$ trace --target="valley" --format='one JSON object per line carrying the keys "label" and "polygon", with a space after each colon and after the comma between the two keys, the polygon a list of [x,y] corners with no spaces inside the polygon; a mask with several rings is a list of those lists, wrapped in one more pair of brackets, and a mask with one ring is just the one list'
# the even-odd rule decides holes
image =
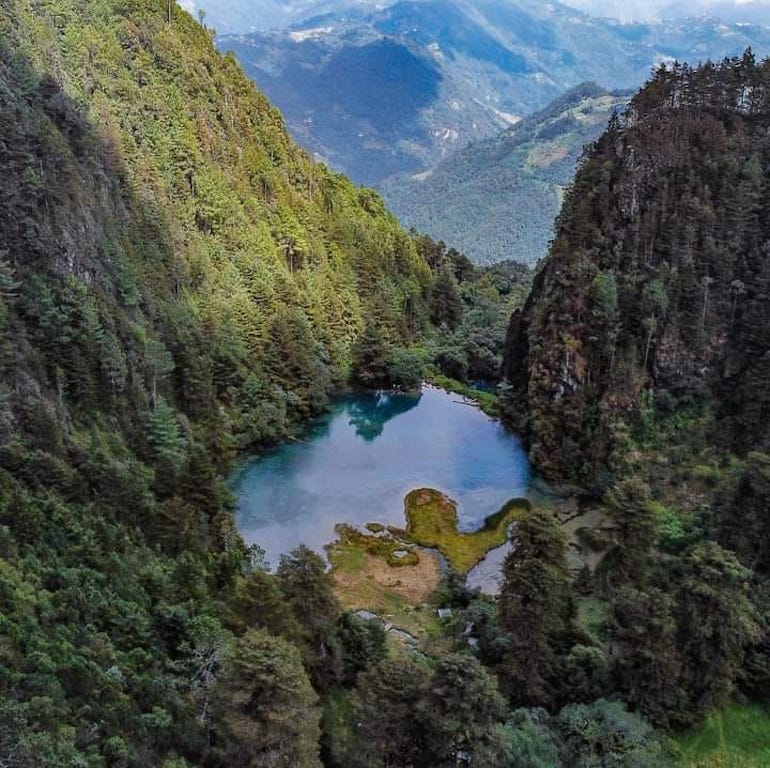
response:
{"label": "valley", "polygon": [[[381,4],[363,3],[292,4],[283,16],[257,4],[250,12],[239,8],[230,19],[227,3],[217,3],[219,18],[231,32],[216,37],[220,50],[233,52],[248,74],[282,110],[293,138],[318,160],[362,184],[378,189],[403,223],[457,248],[479,264],[511,259],[534,265],[545,256],[564,191],[573,177],[584,146],[599,138],[614,110],[622,112],[629,97],[660,63],[677,61],[697,64],[705,54],[715,60],[740,54],[749,46],[760,55],[770,52],[769,27],[743,23],[726,24],[716,18],[680,18],[662,23],[626,23],[590,16],[562,4],[504,0],[465,1],[421,0]],[[247,27],[246,18],[261,21],[257,32]]]}
{"label": "valley", "polygon": [[[770,744],[766,727],[770,668],[770,61],[745,46],[765,39],[766,29],[701,19],[666,26],[595,19],[558,4],[479,2],[260,4],[294,28],[237,37],[247,48],[269,39],[273,83],[294,65],[280,58],[291,45],[305,53],[292,81],[317,91],[295,100],[339,117],[374,95],[378,136],[351,134],[369,141],[367,167],[422,177],[449,223],[482,208],[493,234],[531,202],[537,231],[563,196],[547,253],[531,232],[512,246],[503,233],[484,256],[403,226],[377,191],[357,185],[295,144],[281,113],[229,53],[220,53],[208,20],[164,0],[7,0],[0,11],[0,765],[16,768],[527,768],[763,766]],[[464,121],[462,91],[495,126],[473,146],[443,161],[425,126],[454,142],[433,102]],[[592,66],[621,79],[664,58],[644,85],[630,94],[593,84]],[[696,65],[667,61],[679,51],[701,57],[701,45],[718,61]],[[522,191],[490,204],[494,179]],[[500,249],[526,255],[537,267],[494,257]],[[463,209],[448,205],[463,187],[474,194]],[[388,96],[394,72],[403,73],[400,92]]]}
{"label": "valley", "polygon": [[570,90],[543,110],[529,116],[494,137],[476,142],[448,157],[431,169],[414,175],[402,174],[384,181],[383,194],[402,223],[451,244],[477,263],[494,263],[503,257],[534,266],[546,253],[555,220],[584,149],[602,134],[613,113],[624,111],[631,94],[627,92],[610,93],[591,83],[585,83]]}

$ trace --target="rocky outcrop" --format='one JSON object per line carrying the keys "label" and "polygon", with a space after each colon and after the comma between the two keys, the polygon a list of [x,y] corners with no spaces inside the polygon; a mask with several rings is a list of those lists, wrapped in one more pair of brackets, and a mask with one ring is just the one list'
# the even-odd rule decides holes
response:
{"label": "rocky outcrop", "polygon": [[624,118],[613,120],[604,136],[587,152],[558,221],[555,240],[525,308],[511,320],[504,371],[509,384],[507,411],[510,419],[525,426],[534,463],[551,479],[599,486],[617,467],[641,408],[676,408],[695,401],[710,401],[716,414],[715,439],[734,450],[769,442],[770,398],[766,384],[770,378],[768,278],[770,274],[770,62],[756,63],[750,52],[742,58],[697,68],[661,69],[633,101]]}

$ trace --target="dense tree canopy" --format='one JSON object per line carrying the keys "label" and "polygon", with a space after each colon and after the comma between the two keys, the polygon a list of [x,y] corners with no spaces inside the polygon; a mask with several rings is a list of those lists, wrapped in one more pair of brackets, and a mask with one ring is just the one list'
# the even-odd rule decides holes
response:
{"label": "dense tree canopy", "polygon": [[[659,743],[646,725],[617,705],[595,700],[614,686],[630,706],[662,724],[692,721],[767,668],[764,489],[763,447],[765,423],[764,300],[767,147],[759,138],[766,112],[766,67],[747,58],[715,69],[662,71],[586,162],[561,222],[554,258],[537,279],[535,297],[553,288],[547,306],[528,307],[531,432],[536,460],[553,443],[552,468],[571,466],[580,480],[623,467],[610,461],[624,434],[615,417],[627,413],[639,437],[655,426],[655,399],[662,388],[676,405],[702,392],[721,398],[714,408],[724,444],[736,451],[730,482],[712,508],[705,494],[702,514],[674,554],[655,552],[663,510],[641,482],[600,477],[617,557],[614,578],[604,580],[613,636],[599,637],[578,626],[565,537],[551,509],[535,508],[516,523],[499,604],[455,589],[462,631],[433,627],[429,653],[392,648],[382,627],[342,611],[323,557],[303,547],[282,557],[274,574],[236,532],[225,476],[239,450],[278,439],[324,406],[331,389],[349,376],[366,386],[418,387],[424,372],[496,382],[507,315],[528,286],[528,271],[510,264],[479,270],[453,249],[401,230],[378,196],[319,166],[290,142],[280,118],[229,57],[216,54],[207,29],[165,0],[11,0],[0,8],[0,627],[0,759],[16,768],[59,767],[320,766],[351,767],[534,764],[592,765],[609,754],[620,765],[660,759]],[[665,155],[672,181],[648,169],[627,182],[624,150],[637,144]],[[619,249],[607,244],[624,231],[613,211],[616,198],[639,216]],[[505,402],[514,403],[522,388],[509,359]],[[545,705],[550,712],[511,713],[507,705]],[[663,118],[646,145],[642,128],[653,114]],[[551,327],[566,311],[578,324]],[[556,368],[564,374],[555,391],[547,386]]]}
{"label": "dense tree canopy", "polygon": [[553,249],[537,277],[527,308],[511,323],[505,374],[515,395],[508,402],[511,419],[521,424],[524,414],[535,460],[550,477],[606,487],[608,474],[617,473],[627,449],[626,430],[649,404],[675,406],[710,399],[717,401],[715,440],[724,448],[742,453],[766,447],[770,422],[768,404],[768,323],[766,293],[768,262],[768,141],[770,61],[758,62],[749,50],[743,57],[693,68],[679,64],[660,68],[632,101],[628,114],[612,121],[606,133],[587,151],[558,220]]}
{"label": "dense tree canopy", "polygon": [[[211,703],[216,680],[240,664],[254,685],[286,685],[294,691],[273,734],[268,734],[276,709],[262,720],[264,743],[275,743],[280,764],[317,764],[317,707],[306,674],[320,687],[352,680],[363,665],[348,658],[358,643],[342,632],[323,568],[311,570],[302,586],[318,598],[312,616],[302,609],[288,565],[279,579],[259,568],[233,528],[232,501],[221,477],[238,450],[283,436],[293,422],[317,412],[349,366],[352,348],[375,309],[381,331],[393,345],[409,346],[427,323],[431,270],[377,196],[314,163],[289,140],[279,116],[230,58],[216,54],[209,32],[175,4],[163,0],[11,1],[0,8],[0,517],[3,525],[0,685],[0,754],[18,766],[202,764],[266,764],[253,748],[231,676],[216,707]],[[291,733],[290,707],[309,715],[309,730]],[[329,679],[320,673],[327,650],[335,661]],[[269,658],[271,680],[257,680]],[[258,722],[263,710],[245,707]]]}
{"label": "dense tree canopy", "polygon": [[516,525],[512,538],[513,547],[504,564],[499,606],[501,624],[509,636],[508,647],[504,655],[501,670],[506,689],[514,702],[524,705],[553,706],[557,698],[555,690],[559,673],[559,661],[555,650],[567,633],[569,613],[569,595],[564,536],[555,518],[548,511],[534,510]]}

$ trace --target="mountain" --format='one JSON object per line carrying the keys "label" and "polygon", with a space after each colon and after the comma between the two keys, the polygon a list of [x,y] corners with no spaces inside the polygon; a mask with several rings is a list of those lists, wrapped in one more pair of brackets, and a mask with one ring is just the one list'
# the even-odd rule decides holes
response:
{"label": "mountain", "polygon": [[[737,2],[711,0],[703,5],[698,11],[697,15],[718,18],[729,22],[748,23],[766,26],[770,26],[770,7],[765,0],[744,0]],[[664,19],[695,15],[692,4],[683,0],[676,0],[664,4],[658,14],[658,18]]]}
{"label": "mountain", "polygon": [[643,21],[656,20],[661,21],[686,17],[709,17],[719,18],[725,21],[751,23],[768,26],[768,0],[675,0],[634,0],[627,1],[619,0],[569,0],[568,4],[594,15],[616,18],[625,21]]}
{"label": "mountain", "polygon": [[[501,406],[526,437],[536,469],[553,484],[581,493],[584,515],[577,514],[581,546],[605,552],[596,565],[582,570],[586,593],[607,603],[614,688],[631,709],[668,728],[692,723],[700,714],[721,708],[742,691],[763,707],[767,701],[770,639],[767,596],[770,555],[767,509],[770,498],[770,230],[770,58],[759,63],[749,51],[742,57],[694,68],[680,64],[660,69],[589,151],[566,198],[549,255],[538,272],[525,307],[513,314],[506,345]],[[521,621],[526,584],[534,578],[514,553],[508,560],[514,619]],[[528,681],[539,662],[524,651],[520,680]],[[544,555],[543,539],[524,538],[538,562]],[[539,573],[538,585],[547,583],[551,561]],[[761,718],[749,713],[747,723],[762,730]],[[733,748],[725,746],[722,760],[731,765]],[[691,763],[695,754],[682,750],[678,759]],[[754,744],[746,760],[752,765],[758,753]]]}
{"label": "mountain", "polygon": [[202,11],[205,15],[206,24],[212,26],[220,34],[238,34],[284,28],[309,18],[331,13],[345,13],[382,8],[396,1],[394,0],[179,0],[179,4],[196,17]]}
{"label": "mountain", "polygon": [[337,33],[330,25],[257,36],[219,39],[220,49],[233,51],[248,73],[283,111],[293,136],[319,159],[355,178],[360,183],[376,187],[387,177],[403,171],[418,171],[468,142],[497,132],[507,121],[468,93],[465,83],[457,82],[436,53],[367,27],[345,26]]}
{"label": "mountain", "polygon": [[525,310],[514,315],[509,331],[505,368],[511,417],[523,416],[533,457],[541,470],[552,479],[599,486],[623,467],[643,426],[660,414],[702,413],[710,427],[707,440],[720,452],[741,455],[770,446],[768,275],[770,267],[770,230],[766,214],[770,184],[770,59],[759,65],[748,53],[743,58],[693,69],[683,65],[661,70],[633,100],[626,116],[614,121],[583,162],[560,215],[551,252],[537,276]]}
{"label": "mountain", "polygon": [[[290,616],[288,586],[282,592],[234,530],[233,501],[223,479],[238,451],[284,436],[292,425],[323,408],[329,389],[347,373],[354,344],[375,315],[381,337],[398,346],[416,338],[425,319],[431,271],[377,196],[314,164],[288,137],[281,117],[230,57],[218,55],[206,30],[166,0],[99,0],[73,3],[11,0],[0,5],[0,437],[0,762],[18,767],[252,765],[260,749],[281,757],[280,765],[318,766],[318,698],[305,671],[318,646]],[[268,692],[249,734],[240,729],[239,687],[246,679]],[[324,562],[308,555],[316,577],[304,573],[302,595],[315,583],[334,612]],[[239,671],[212,694],[226,655]],[[248,666],[255,658],[270,659],[272,674]],[[324,625],[334,634],[336,614]]]}
{"label": "mountain", "polygon": [[[515,263],[477,269],[458,251],[404,232],[376,194],[318,166],[290,140],[280,115],[230,57],[217,54],[209,31],[167,0],[7,0],[0,7],[0,563],[0,764],[17,768],[291,768],[537,764],[558,767],[601,764],[672,766],[668,736],[652,727],[691,724],[727,703],[734,691],[766,701],[770,683],[767,593],[769,458],[746,449],[764,446],[766,417],[768,70],[749,57],[717,68],[664,70],[594,148],[566,205],[559,244],[509,336],[502,404],[509,408],[523,372],[534,375],[532,435],[572,393],[558,390],[543,404],[547,375],[560,366],[582,387],[585,355],[609,355],[609,377],[594,368],[599,383],[621,381],[629,399],[605,398],[600,413],[635,415],[634,387],[641,386],[639,417],[624,446],[656,484],[651,491],[637,476],[618,481],[603,501],[536,493],[531,504],[518,504],[498,602],[477,595],[451,570],[427,604],[404,603],[404,581],[423,577],[398,555],[416,531],[351,530],[345,565],[365,577],[371,564],[400,592],[380,593],[377,578],[363,580],[406,618],[396,632],[344,610],[325,560],[305,547],[290,552],[271,573],[258,546],[246,547],[235,527],[228,477],[240,452],[285,438],[322,409],[333,386],[353,380],[388,386],[397,372],[417,383],[431,355],[452,374],[485,376],[498,367],[500,315],[529,283],[528,269]],[[597,404],[571,399],[548,473],[567,457],[589,467],[604,444],[592,426]],[[476,534],[457,531],[455,505],[429,504],[424,528],[462,543],[488,534],[499,514]],[[681,389],[669,388],[669,420],[659,421],[657,389],[645,388],[649,358],[659,371],[682,365]],[[704,392],[713,392],[727,450],[719,454],[702,436]],[[676,355],[665,353],[657,329],[683,342]],[[746,750],[765,743],[760,712]],[[707,359],[725,363],[712,390]],[[699,486],[678,482],[695,461]],[[517,331],[525,317],[531,330],[526,351]],[[447,462],[471,460],[437,447]],[[449,606],[451,621],[435,618],[438,606]],[[614,311],[624,322],[614,343]],[[420,624],[423,645],[411,645]]]}
{"label": "mountain", "polygon": [[293,137],[325,162],[363,184],[379,187],[391,175],[424,171],[467,144],[493,136],[523,116],[544,108],[567,89],[589,80],[610,89],[638,87],[660,61],[691,61],[737,55],[750,45],[760,53],[770,51],[770,28],[740,24],[726,24],[714,19],[684,19],[668,23],[628,24],[592,17],[556,2],[545,4],[531,0],[413,0],[373,9],[369,4],[352,5],[294,23],[290,28],[261,33],[219,36],[219,48],[233,51],[247,72],[283,112]]}
{"label": "mountain", "polygon": [[532,264],[545,256],[565,189],[571,182],[584,147],[600,137],[614,111],[622,111],[630,98],[630,93],[609,93],[595,84],[587,83],[573,88],[544,109],[524,119],[495,137],[472,144],[428,170],[411,176],[401,175],[387,180],[383,186],[383,196],[402,223],[451,244],[476,262],[491,263],[506,259]]}

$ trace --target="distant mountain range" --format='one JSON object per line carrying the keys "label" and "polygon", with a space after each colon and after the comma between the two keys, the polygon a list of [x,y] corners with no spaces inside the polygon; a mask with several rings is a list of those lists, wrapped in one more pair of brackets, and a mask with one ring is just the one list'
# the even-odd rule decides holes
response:
{"label": "distant mountain range", "polygon": [[[542,108],[569,88],[587,80],[612,89],[639,86],[658,62],[675,59],[692,61],[738,54],[751,45],[761,54],[770,51],[770,28],[744,24],[728,24],[712,19],[692,19],[663,24],[623,24],[612,20],[595,18],[561,4],[536,0],[421,0],[388,4],[349,1],[277,3],[263,0],[252,4],[247,19],[261,19],[260,26],[293,25],[276,31],[218,37],[219,47],[232,50],[253,79],[282,110],[294,137],[323,160],[360,183],[380,187],[390,175],[423,171],[468,143],[492,136],[519,118]],[[227,3],[215,3],[220,13]]]}
{"label": "distant mountain range", "polygon": [[239,34],[284,28],[312,17],[327,14],[341,14],[375,10],[392,4],[397,0],[179,0],[180,5],[195,15],[199,11],[204,11],[207,25],[213,26],[219,34]]}
{"label": "distant mountain range", "polygon": [[609,93],[593,83],[585,83],[571,90],[544,109],[494,137],[472,145],[446,159],[433,169],[419,174],[398,176],[386,181],[383,190],[388,203],[404,224],[451,244],[476,262],[495,262],[506,258],[531,264],[545,255],[565,188],[571,181],[584,146],[596,140],[604,130],[613,111],[625,109],[631,92]]}
{"label": "distant mountain range", "polygon": [[[337,14],[382,9],[397,4],[397,0],[178,0],[181,5],[194,14],[204,9],[208,22],[221,34],[239,34],[283,28],[314,16],[332,13]],[[708,16],[730,22],[746,22],[770,27],[770,13],[767,0],[669,0],[650,0],[643,3],[639,0],[569,0],[563,4],[597,16],[616,18],[625,21],[667,20]]]}

